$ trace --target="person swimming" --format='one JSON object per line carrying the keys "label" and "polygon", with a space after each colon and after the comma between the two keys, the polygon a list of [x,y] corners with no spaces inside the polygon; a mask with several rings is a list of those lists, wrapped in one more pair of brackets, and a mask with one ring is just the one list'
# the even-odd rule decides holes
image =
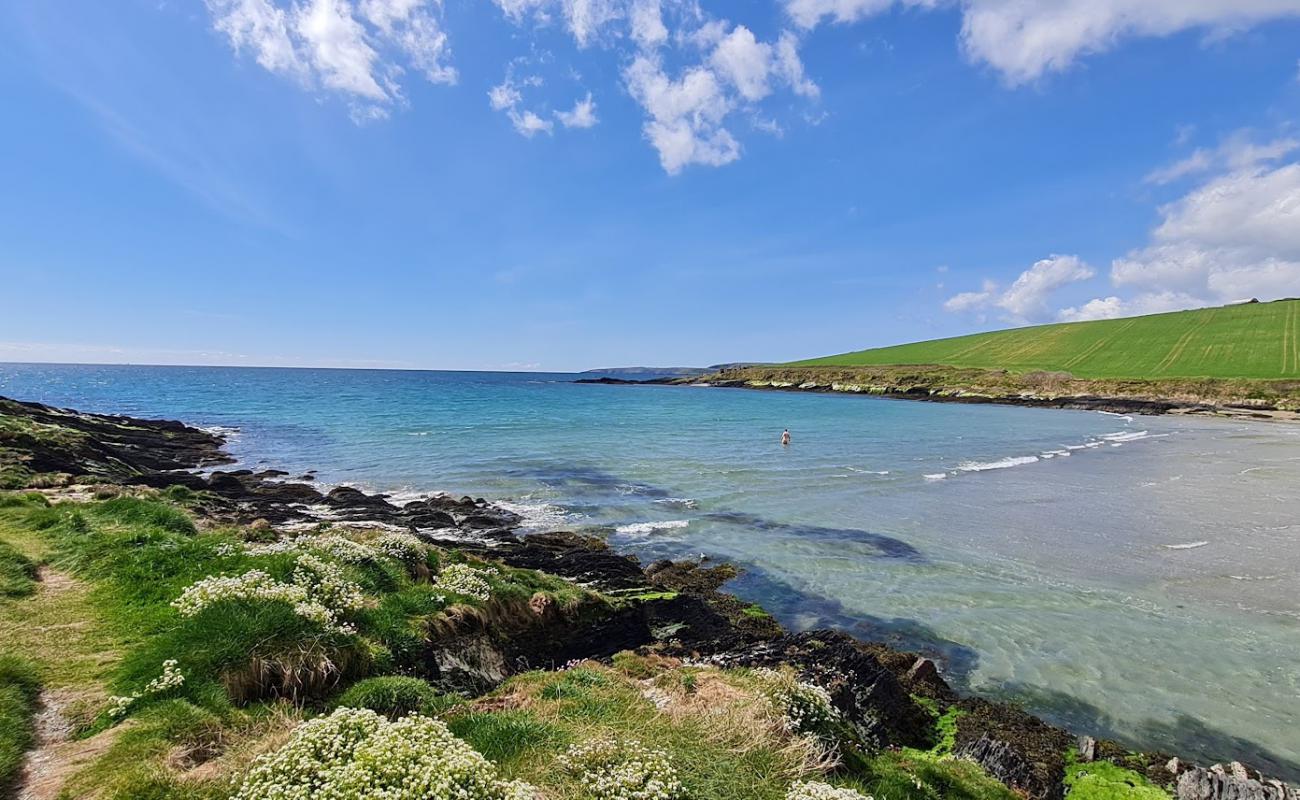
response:
{"label": "person swimming", "polygon": [[783,432],[781,438],[781,443],[784,447],[790,445],[791,441],[791,435],[787,427]]}

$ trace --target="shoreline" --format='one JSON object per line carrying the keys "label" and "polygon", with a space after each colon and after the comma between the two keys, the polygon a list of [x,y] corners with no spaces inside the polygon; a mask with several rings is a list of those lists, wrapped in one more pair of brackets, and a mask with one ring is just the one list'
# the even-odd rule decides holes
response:
{"label": "shoreline", "polygon": [[908,383],[872,382],[861,377],[856,380],[829,379],[815,368],[792,368],[775,377],[763,370],[723,372],[691,378],[662,378],[639,380],[613,378],[577,379],[573,383],[588,385],[693,387],[863,396],[894,400],[977,405],[1002,405],[1032,408],[1096,411],[1154,416],[1196,416],[1251,421],[1300,423],[1300,398],[1287,397],[1279,401],[1251,401],[1245,398],[1229,402],[1211,402],[1178,396],[1075,393],[1045,393],[1033,391],[991,391],[974,381],[967,384],[921,380]]}
{"label": "shoreline", "polygon": [[[43,425],[65,425],[90,437],[74,443],[25,441],[33,475],[67,474],[70,482],[42,490],[49,496],[77,500],[93,496],[95,482],[158,491],[180,486],[201,498],[190,509],[203,520],[291,531],[321,523],[381,527],[411,532],[434,545],[463,550],[511,566],[543,571],[613,595],[646,597],[593,628],[575,623],[525,634],[508,654],[518,667],[553,669],[574,658],[609,658],[618,650],[654,647],[655,652],[737,666],[787,664],[813,675],[828,662],[853,674],[859,715],[875,718],[884,742],[918,742],[919,715],[907,697],[924,697],[944,708],[959,708],[971,718],[969,729],[959,729],[957,754],[981,765],[989,774],[1031,797],[1060,800],[1065,751],[1075,736],[1013,707],[972,696],[959,697],[941,676],[941,667],[930,659],[828,630],[789,634],[775,620],[721,589],[739,570],[730,564],[660,561],[648,565],[611,549],[603,540],[567,532],[520,535],[518,514],[481,499],[435,494],[396,506],[387,497],[340,485],[324,492],[279,470],[220,469],[234,461],[225,450],[226,436],[179,423],[81,413],[0,399],[0,413],[20,414]],[[1242,791],[1248,782],[1264,792],[1233,797],[1292,798],[1245,767],[1200,769],[1162,753],[1142,754],[1143,772],[1179,789],[1176,797],[1202,800],[1228,795],[1183,793],[1183,784]],[[471,664],[459,680],[474,690],[490,689],[495,677]],[[1124,747],[1084,736],[1077,740],[1092,753],[1128,754]],[[664,626],[680,626],[681,635],[667,646],[650,633]],[[74,476],[91,476],[92,482],[70,480]]]}

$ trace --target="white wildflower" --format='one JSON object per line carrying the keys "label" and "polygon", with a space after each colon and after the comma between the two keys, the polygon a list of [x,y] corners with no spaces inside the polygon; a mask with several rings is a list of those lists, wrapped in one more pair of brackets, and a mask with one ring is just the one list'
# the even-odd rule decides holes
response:
{"label": "white wildflower", "polygon": [[407,564],[418,564],[424,561],[427,547],[417,537],[406,533],[393,532],[382,535],[373,541],[371,545],[375,550],[384,555]]}
{"label": "white wildflower", "polygon": [[686,796],[676,773],[665,752],[647,747],[633,739],[618,740],[603,738],[571,746],[556,762],[560,769],[579,778],[590,800],[680,800]]}
{"label": "white wildflower", "polygon": [[139,698],[140,694],[136,693],[128,696],[112,696],[109,698],[110,702],[110,706],[108,710],[109,715],[113,717],[120,717],[125,715],[128,711],[131,705]]}
{"label": "white wildflower", "polygon": [[786,795],[785,800],[874,800],[871,796],[864,795],[854,790],[845,788],[837,788],[825,783],[810,781],[805,782],[801,781],[792,785]]}
{"label": "white wildflower", "polygon": [[293,581],[295,585],[303,588],[312,599],[332,609],[355,611],[364,605],[365,598],[360,586],[346,578],[340,566],[309,554],[303,554],[297,558]]}
{"label": "white wildflower", "polygon": [[492,763],[454,735],[439,721],[414,714],[391,723],[371,710],[342,708],[327,716],[302,723],[280,751],[261,757],[245,779],[233,800],[358,800],[364,796],[389,800],[425,800],[429,798],[455,798],[467,800],[530,800],[536,793],[528,784],[503,781]]}
{"label": "white wildflower", "polygon": [[484,601],[488,600],[491,595],[491,587],[485,576],[498,574],[494,568],[477,569],[464,564],[450,564],[443,569],[435,582],[435,586],[446,591]]}
{"label": "white wildflower", "polygon": [[177,666],[178,662],[174,658],[163,661],[163,670],[161,675],[150,682],[147,686],[145,692],[147,694],[157,694],[165,692],[183,685],[185,681],[184,676]]}
{"label": "white wildflower", "polygon": [[765,684],[770,698],[784,716],[787,729],[795,733],[822,733],[826,727],[840,719],[840,712],[833,706],[830,695],[823,687],[807,682],[799,681],[793,672],[788,670],[760,670],[758,674]]}

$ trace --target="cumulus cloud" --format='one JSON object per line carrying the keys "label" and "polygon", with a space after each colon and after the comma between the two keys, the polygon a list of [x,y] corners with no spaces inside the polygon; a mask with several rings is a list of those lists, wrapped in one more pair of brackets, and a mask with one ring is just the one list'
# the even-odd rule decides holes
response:
{"label": "cumulus cloud", "polygon": [[283,5],[273,0],[204,0],[216,30],[225,36],[237,54],[251,53],[259,65],[273,73],[287,76],[309,87],[340,94],[348,100],[357,119],[385,116],[389,107],[403,100],[397,77],[408,67],[415,68],[430,82],[447,84],[456,82],[456,70],[447,62],[451,55],[447,37],[433,14],[434,0],[309,0]]}
{"label": "cumulus cloud", "polygon": [[952,312],[964,312],[986,309],[1000,309],[1009,321],[1017,322],[1040,321],[1051,317],[1049,300],[1055,292],[1064,286],[1095,277],[1095,271],[1075,255],[1053,255],[1035,263],[1019,275],[1014,282],[1004,289],[994,282],[986,281],[981,291],[957,294],[944,303],[945,309]]}
{"label": "cumulus cloud", "polygon": [[714,73],[709,69],[698,66],[690,69],[679,79],[669,78],[657,56],[637,56],[624,72],[625,81],[632,95],[649,115],[643,129],[646,137],[658,152],[662,167],[670,174],[676,174],[689,164],[723,165],[737,159],[740,154],[740,145],[722,123],[733,105]]}
{"label": "cumulus cloud", "polygon": [[1116,296],[1094,299],[1078,307],[1068,307],[1060,310],[1056,316],[1059,321],[1072,322],[1146,315],[1202,307],[1208,304],[1205,300],[1185,293],[1170,291],[1160,291],[1140,294],[1127,300]]}
{"label": "cumulus cloud", "polygon": [[959,7],[962,15],[961,43],[971,60],[990,64],[1012,85],[1032,81],[1049,72],[1065,70],[1081,56],[1106,51],[1126,38],[1166,36],[1186,30],[1202,30],[1220,36],[1250,27],[1267,20],[1300,16],[1300,0],[784,0],[786,12],[797,25],[810,29],[825,19],[837,22],[852,22],[896,8]]}
{"label": "cumulus cloud", "polygon": [[1110,275],[1113,286],[1136,293],[1132,298],[1124,301],[1115,295],[1060,312],[1067,318],[1093,318],[1130,313],[1148,313],[1256,298],[1265,300],[1300,295],[1300,163],[1282,160],[1296,152],[1300,144],[1288,138],[1256,144],[1241,132],[1214,150],[1205,150],[1193,161],[1186,159],[1153,175],[1185,177],[1209,170],[1215,170],[1184,195],[1160,208],[1160,221],[1153,229],[1148,243],[1113,261]]}
{"label": "cumulus cloud", "polygon": [[596,106],[592,94],[588,92],[585,98],[578,100],[570,111],[558,111],[555,116],[565,128],[589,128],[595,126],[599,121],[595,112]]}

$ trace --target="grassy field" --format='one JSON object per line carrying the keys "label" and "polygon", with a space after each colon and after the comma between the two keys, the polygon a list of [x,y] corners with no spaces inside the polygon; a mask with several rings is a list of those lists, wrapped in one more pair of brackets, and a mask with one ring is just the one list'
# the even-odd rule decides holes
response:
{"label": "grassy field", "polygon": [[1247,304],[1121,319],[1034,326],[867,350],[797,362],[788,366],[866,366],[935,364],[956,367],[1009,370],[1013,372],[1064,371],[1083,379],[1132,378],[1220,378],[1275,379],[1300,378],[1300,299],[1267,303]]}

